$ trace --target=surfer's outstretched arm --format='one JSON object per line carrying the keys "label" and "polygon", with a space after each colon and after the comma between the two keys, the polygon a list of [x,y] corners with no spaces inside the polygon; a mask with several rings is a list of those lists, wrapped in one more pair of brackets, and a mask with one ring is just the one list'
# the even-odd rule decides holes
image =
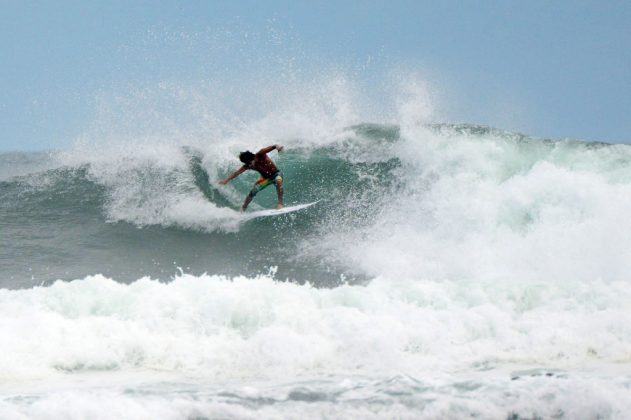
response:
{"label": "surfer's outstretched arm", "polygon": [[233,179],[237,177],[248,169],[245,165],[233,173],[227,178],[224,180],[219,181],[219,184],[224,185],[225,185]]}
{"label": "surfer's outstretched arm", "polygon": [[281,152],[284,148],[283,146],[276,144],[264,148],[262,149],[257,152],[257,155],[263,155],[268,153],[275,149],[279,152]]}

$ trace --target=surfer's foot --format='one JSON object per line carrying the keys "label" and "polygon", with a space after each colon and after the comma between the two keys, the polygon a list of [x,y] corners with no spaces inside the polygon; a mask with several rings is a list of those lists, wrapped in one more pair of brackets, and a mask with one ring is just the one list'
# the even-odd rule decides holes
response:
{"label": "surfer's foot", "polygon": [[276,208],[277,209],[281,209],[285,206],[283,204],[279,203]]}

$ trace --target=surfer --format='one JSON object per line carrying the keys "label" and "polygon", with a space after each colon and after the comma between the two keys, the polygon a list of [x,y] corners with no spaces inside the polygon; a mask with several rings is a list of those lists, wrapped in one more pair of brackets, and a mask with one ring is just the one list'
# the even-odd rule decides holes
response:
{"label": "surfer", "polygon": [[247,196],[240,211],[244,212],[256,194],[273,183],[276,187],[278,199],[277,209],[283,208],[283,180],[282,173],[271,159],[266,155],[270,152],[275,149],[280,153],[284,147],[280,145],[272,145],[259,150],[256,154],[246,151],[239,154],[239,159],[244,165],[224,180],[218,182],[222,185],[225,185],[233,179],[237,177],[247,170],[256,170],[261,174],[261,178],[257,181]]}

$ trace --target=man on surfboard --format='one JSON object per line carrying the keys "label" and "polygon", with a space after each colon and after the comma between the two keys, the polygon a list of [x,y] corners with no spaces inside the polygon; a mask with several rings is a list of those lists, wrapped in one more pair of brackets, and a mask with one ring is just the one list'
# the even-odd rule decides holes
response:
{"label": "man on surfboard", "polygon": [[218,182],[222,185],[225,185],[233,179],[237,177],[247,170],[256,170],[261,174],[261,178],[257,181],[247,196],[240,211],[244,212],[256,194],[273,183],[276,187],[278,199],[277,209],[283,208],[283,182],[282,173],[271,159],[266,155],[270,152],[275,149],[280,153],[284,147],[280,145],[271,145],[260,150],[255,155],[249,151],[241,152],[238,159],[243,163],[242,167],[233,173],[228,178]]}

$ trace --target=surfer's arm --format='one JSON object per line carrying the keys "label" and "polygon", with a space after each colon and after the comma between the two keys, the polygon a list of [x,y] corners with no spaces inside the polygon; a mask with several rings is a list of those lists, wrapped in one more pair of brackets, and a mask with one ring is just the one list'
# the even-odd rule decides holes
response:
{"label": "surfer's arm", "polygon": [[281,152],[284,148],[283,146],[276,144],[264,148],[262,149],[257,152],[257,155],[264,155],[270,152],[275,149],[279,152]]}
{"label": "surfer's arm", "polygon": [[232,180],[240,175],[247,170],[247,167],[245,165],[233,173],[227,178],[225,180],[219,181],[219,184],[224,185],[225,185]]}

